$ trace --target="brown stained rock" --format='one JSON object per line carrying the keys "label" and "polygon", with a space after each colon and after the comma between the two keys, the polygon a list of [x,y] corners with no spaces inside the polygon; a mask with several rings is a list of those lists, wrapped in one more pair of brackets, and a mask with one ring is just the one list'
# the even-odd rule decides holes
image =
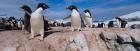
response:
{"label": "brown stained rock", "polygon": [[[129,30],[131,32],[135,32],[134,35],[136,32],[138,36],[140,33],[138,30],[125,29],[109,28],[110,29],[104,28],[88,28],[84,29],[81,31],[73,31],[75,32],[70,31],[69,27],[67,28],[68,27],[63,28],[65,29],[64,31],[62,27],[53,27],[51,31],[50,29],[48,32],[52,32],[51,34],[46,37],[45,37],[43,41],[38,40],[39,36],[37,36],[33,39],[29,40],[30,34],[25,31],[16,30],[6,31],[1,31],[0,34],[0,51],[5,51],[3,50],[8,49],[15,51],[110,51],[107,48],[106,44],[105,43],[100,37],[101,32],[106,35],[113,36],[114,36],[114,37],[110,37],[115,39],[115,38],[114,34],[118,33],[119,32],[127,32],[128,34]],[[132,33],[131,35],[133,35]]]}
{"label": "brown stained rock", "polygon": [[89,51],[88,45],[87,42],[87,38],[86,40],[84,35],[80,33],[81,34],[77,34],[74,38],[75,39],[73,39],[75,43],[80,49],[78,50],[83,51]]}
{"label": "brown stained rock", "polygon": [[1,51],[17,51],[17,48],[15,47],[6,47]]}

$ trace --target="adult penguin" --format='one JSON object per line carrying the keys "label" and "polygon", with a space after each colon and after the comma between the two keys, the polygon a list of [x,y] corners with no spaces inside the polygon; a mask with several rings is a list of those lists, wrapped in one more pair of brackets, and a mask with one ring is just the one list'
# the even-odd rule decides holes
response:
{"label": "adult penguin", "polygon": [[47,4],[43,3],[39,3],[36,10],[31,14],[30,25],[31,23],[31,38],[30,36],[31,39],[34,38],[35,33],[36,34],[40,34],[42,36],[38,39],[43,40],[44,36],[44,22],[43,11],[48,8],[49,8]]}
{"label": "adult penguin", "polygon": [[105,23],[102,22],[101,24],[101,28],[105,28]]}
{"label": "adult penguin", "polygon": [[113,21],[109,21],[108,26],[108,28],[110,28],[114,27],[114,25]]}
{"label": "adult penguin", "polygon": [[116,16],[116,21],[119,28],[125,28],[125,27],[127,23],[127,21],[121,18],[117,17]]}
{"label": "adult penguin", "polygon": [[30,29],[31,31],[30,22],[30,15],[32,12],[31,8],[27,5],[23,5],[21,8],[25,11],[24,20],[24,29],[30,33],[31,32]]}
{"label": "adult penguin", "polygon": [[71,26],[73,32],[75,30],[80,31],[81,29],[81,18],[77,8],[75,5],[71,5],[68,7],[66,8],[72,12],[71,15]]}
{"label": "adult penguin", "polygon": [[117,17],[115,17],[116,19],[116,23],[118,28],[121,28],[121,18]]}
{"label": "adult penguin", "polygon": [[91,13],[87,8],[85,11],[84,9],[85,17],[85,21],[87,25],[86,26],[90,28],[92,28],[92,18]]}
{"label": "adult penguin", "polygon": [[127,23],[127,21],[126,20],[122,20],[121,23],[121,28],[125,28]]}

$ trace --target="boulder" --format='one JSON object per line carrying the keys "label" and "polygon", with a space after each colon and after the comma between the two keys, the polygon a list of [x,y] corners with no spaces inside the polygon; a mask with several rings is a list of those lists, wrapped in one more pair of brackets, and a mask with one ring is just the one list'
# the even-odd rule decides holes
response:
{"label": "boulder", "polygon": [[117,35],[115,33],[111,32],[102,32],[100,35],[100,36],[104,41],[113,40],[117,40]]}
{"label": "boulder", "polygon": [[140,25],[139,24],[136,24],[129,26],[133,29],[140,29]]}
{"label": "boulder", "polygon": [[120,49],[120,45],[116,42],[118,41],[111,40],[107,42],[105,42],[108,49],[112,51],[118,51]]}
{"label": "boulder", "polygon": [[133,44],[137,46],[140,46],[140,35],[136,34],[133,34],[131,37],[134,43]]}
{"label": "boulder", "polygon": [[6,47],[1,51],[17,51],[17,48],[15,47]]}
{"label": "boulder", "polygon": [[134,47],[138,50],[136,51],[140,51],[140,47],[137,46],[136,48],[136,46]]}
{"label": "boulder", "polygon": [[135,47],[134,49],[134,46],[130,44],[122,44],[121,46],[121,50],[118,51],[137,51]]}
{"label": "boulder", "polygon": [[[67,29],[67,27],[63,29],[62,27],[55,27],[50,30],[46,32],[48,33],[45,33],[50,35],[45,36],[43,41],[37,40],[41,37],[37,35],[36,34],[35,38],[31,39],[29,39],[30,35],[27,31],[23,30],[12,30],[4,31],[0,31],[0,51],[10,51],[8,50],[13,51],[133,51],[137,50],[131,45],[133,44],[119,44],[117,41],[117,36],[116,32],[119,32],[121,35],[121,33],[125,34],[126,32],[134,32],[130,30],[133,30],[135,31],[138,32],[138,33],[134,33],[134,35],[136,34],[138,35],[139,33],[139,30],[130,29],[110,28],[88,28],[84,30],[80,31],[70,31],[69,26]],[[136,37],[137,41],[139,40]],[[137,46],[138,48],[140,47],[138,46]],[[124,31],[125,33],[123,33]],[[132,33],[128,33],[130,34]]]}
{"label": "boulder", "polygon": [[87,41],[84,35],[82,34],[78,34],[73,38],[73,42],[77,45],[78,48],[79,46],[79,50],[82,51],[89,51]]}
{"label": "boulder", "polygon": [[117,39],[119,43],[124,44],[128,44],[133,42],[131,38],[128,34],[124,33],[117,33],[117,35],[118,39]]}

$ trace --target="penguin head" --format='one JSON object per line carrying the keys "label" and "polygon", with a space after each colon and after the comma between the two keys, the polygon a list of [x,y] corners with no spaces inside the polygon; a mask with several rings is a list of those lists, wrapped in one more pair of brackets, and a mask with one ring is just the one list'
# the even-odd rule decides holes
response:
{"label": "penguin head", "polygon": [[71,5],[66,8],[67,9],[68,9],[72,11],[73,9],[77,10],[77,7],[75,5]]}
{"label": "penguin head", "polygon": [[89,9],[84,10],[85,13],[89,12],[90,13]]}
{"label": "penguin head", "polygon": [[116,17],[114,18],[119,19],[119,17]]}
{"label": "penguin head", "polygon": [[44,10],[50,7],[46,4],[44,3],[39,3],[37,7],[38,8],[42,8]]}
{"label": "penguin head", "polygon": [[28,5],[24,5],[20,8],[29,12],[31,12],[31,10],[29,6]]}
{"label": "penguin head", "polygon": [[85,13],[89,13],[91,16],[91,13],[89,9],[84,10]]}
{"label": "penguin head", "polygon": [[114,17],[120,21],[122,21],[122,18],[118,17]]}

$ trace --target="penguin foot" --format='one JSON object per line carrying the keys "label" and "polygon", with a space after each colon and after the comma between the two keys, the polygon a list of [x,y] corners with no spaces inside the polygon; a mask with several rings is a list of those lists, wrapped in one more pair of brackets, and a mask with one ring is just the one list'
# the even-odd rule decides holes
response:
{"label": "penguin foot", "polygon": [[33,39],[35,37],[30,36],[32,37],[29,37],[29,40]]}
{"label": "penguin foot", "polygon": [[82,29],[77,29],[77,31],[82,31]]}
{"label": "penguin foot", "polygon": [[40,36],[39,40],[42,41],[45,39],[41,37]]}
{"label": "penguin foot", "polygon": [[75,31],[73,28],[71,31]]}
{"label": "penguin foot", "polygon": [[82,29],[78,30],[81,31],[82,31]]}

